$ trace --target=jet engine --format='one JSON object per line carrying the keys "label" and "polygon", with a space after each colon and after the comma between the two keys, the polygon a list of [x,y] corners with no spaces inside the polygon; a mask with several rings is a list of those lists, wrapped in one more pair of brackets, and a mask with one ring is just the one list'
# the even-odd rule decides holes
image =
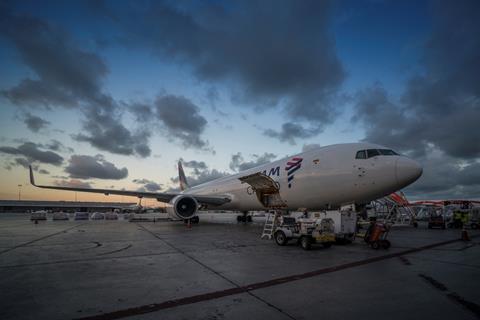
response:
{"label": "jet engine", "polygon": [[194,217],[197,212],[198,208],[198,203],[194,197],[187,195],[178,195],[172,199],[166,207],[167,212],[172,219],[190,219]]}

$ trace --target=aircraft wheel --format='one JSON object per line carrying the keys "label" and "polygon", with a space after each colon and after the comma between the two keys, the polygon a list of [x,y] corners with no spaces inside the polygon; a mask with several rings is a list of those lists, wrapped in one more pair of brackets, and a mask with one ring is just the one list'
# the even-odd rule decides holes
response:
{"label": "aircraft wheel", "polygon": [[243,215],[238,215],[237,218],[237,222],[245,222],[244,217]]}
{"label": "aircraft wheel", "polygon": [[250,216],[245,217],[247,218],[246,221],[248,222],[252,222],[252,216],[248,215]]}
{"label": "aircraft wheel", "polygon": [[197,216],[195,216],[190,219],[191,221],[191,223],[196,224],[200,223],[199,222],[199,217]]}
{"label": "aircraft wheel", "polygon": [[278,245],[283,246],[287,244],[288,240],[284,232],[282,231],[276,231],[274,235],[275,240]]}
{"label": "aircraft wheel", "polygon": [[310,250],[311,248],[311,241],[309,237],[304,236],[304,237],[301,238],[300,243],[301,247],[305,250]]}

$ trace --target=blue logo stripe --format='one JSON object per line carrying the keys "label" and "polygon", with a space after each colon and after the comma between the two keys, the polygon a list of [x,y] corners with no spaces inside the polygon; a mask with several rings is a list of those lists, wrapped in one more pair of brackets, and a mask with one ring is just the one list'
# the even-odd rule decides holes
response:
{"label": "blue logo stripe", "polygon": [[288,171],[288,175],[290,176],[292,174],[300,168],[300,165],[297,166],[292,169],[293,170]]}
{"label": "blue logo stripe", "polygon": [[291,182],[292,182],[294,178],[294,174],[297,170],[301,168],[301,164],[303,160],[303,158],[294,157],[289,161],[287,163],[285,169],[287,172],[287,176],[288,186],[290,189],[292,185]]}

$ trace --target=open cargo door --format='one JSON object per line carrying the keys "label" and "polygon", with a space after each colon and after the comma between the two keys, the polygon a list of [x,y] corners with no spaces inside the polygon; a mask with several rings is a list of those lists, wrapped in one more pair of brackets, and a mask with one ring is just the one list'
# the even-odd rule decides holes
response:
{"label": "open cargo door", "polygon": [[247,192],[251,193],[255,192],[258,199],[265,207],[270,208],[282,208],[287,206],[279,194],[279,184],[268,176],[262,173],[258,172],[250,175],[239,178],[242,183],[246,183],[250,186]]}

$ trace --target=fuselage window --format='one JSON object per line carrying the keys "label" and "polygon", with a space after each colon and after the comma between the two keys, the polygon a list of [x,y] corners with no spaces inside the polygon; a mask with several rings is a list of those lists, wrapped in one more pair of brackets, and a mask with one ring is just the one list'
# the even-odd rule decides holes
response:
{"label": "fuselage window", "polygon": [[367,152],[368,158],[369,158],[380,155],[380,152],[376,149],[368,149]]}
{"label": "fuselage window", "polygon": [[365,150],[361,150],[362,151],[358,151],[356,154],[356,159],[366,159],[366,154]]}

